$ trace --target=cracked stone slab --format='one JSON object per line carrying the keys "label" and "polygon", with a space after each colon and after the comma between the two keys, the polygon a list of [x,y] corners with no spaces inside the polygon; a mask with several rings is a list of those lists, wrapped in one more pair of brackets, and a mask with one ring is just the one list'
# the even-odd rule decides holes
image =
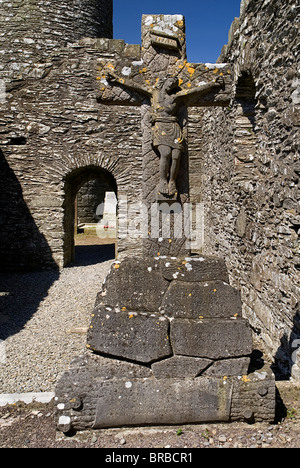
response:
{"label": "cracked stone slab", "polygon": [[102,306],[98,310],[94,312],[90,328],[88,333],[87,344],[93,351],[119,358],[124,358],[135,362],[148,363],[168,357],[172,354],[169,336],[169,320],[157,314],[144,314],[135,312],[133,313],[124,311],[116,312],[115,310],[109,311]]}
{"label": "cracked stone slab", "polygon": [[247,375],[250,363],[250,357],[240,357],[242,358],[228,359],[222,359],[214,362],[208,369],[203,372],[203,375],[208,376],[217,377],[236,376],[240,376]]}
{"label": "cracked stone slab", "polygon": [[194,378],[198,376],[202,371],[210,365],[213,361],[208,359],[202,358],[197,358],[185,356],[174,356],[165,360],[152,364],[151,368],[156,379],[175,378],[188,378],[186,377]]}

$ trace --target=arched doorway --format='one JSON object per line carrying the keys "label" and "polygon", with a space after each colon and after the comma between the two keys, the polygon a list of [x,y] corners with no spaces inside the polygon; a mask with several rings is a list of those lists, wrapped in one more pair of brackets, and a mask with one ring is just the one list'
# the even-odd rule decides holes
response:
{"label": "arched doorway", "polygon": [[[117,196],[117,184],[115,179],[111,173],[97,166],[88,166],[76,169],[67,175],[65,181],[64,223],[64,266],[74,263],[79,252],[84,250],[82,246],[90,247],[89,252],[93,248],[96,253],[96,244],[102,247],[98,249],[99,253],[99,262],[105,259],[111,258],[111,253],[103,257],[100,253],[104,249],[106,244],[105,240],[97,236],[96,227],[97,222],[103,217],[103,209],[106,193],[113,193]],[[93,239],[90,237],[80,236],[85,225],[94,225]],[[109,245],[115,243],[110,240]],[[80,198],[80,207],[77,205]],[[86,223],[89,219],[91,223]],[[110,252],[112,251],[112,245],[111,245]],[[86,247],[85,252],[89,251]],[[86,234],[92,234],[87,231]],[[87,218],[83,218],[86,214]],[[113,253],[115,247],[113,246]]]}

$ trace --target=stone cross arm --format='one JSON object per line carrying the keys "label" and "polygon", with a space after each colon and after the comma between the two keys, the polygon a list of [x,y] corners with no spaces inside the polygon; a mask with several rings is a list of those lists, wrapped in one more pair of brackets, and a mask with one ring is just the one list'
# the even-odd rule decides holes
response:
{"label": "stone cross arm", "polygon": [[180,105],[193,106],[225,106],[229,104],[231,96],[232,82],[231,75],[232,71],[230,64],[191,63],[187,62],[186,49],[185,21],[183,15],[143,15],[142,22],[142,40],[141,57],[133,59],[125,55],[119,55],[115,58],[111,57],[101,59],[98,70],[100,84],[98,98],[99,102],[109,104],[132,105],[141,105],[148,98],[153,96],[154,90],[158,88],[159,83],[169,77],[175,77],[178,81],[176,92],[176,101],[180,101]]}
{"label": "stone cross arm", "polygon": [[[231,67],[227,64],[193,64],[189,63],[185,60],[178,60],[178,62],[169,75],[178,78],[178,91],[176,95],[176,100],[181,104],[188,106],[228,106],[231,98],[231,87],[232,83],[231,74]],[[160,73],[156,75],[150,68],[144,66],[142,61],[130,63],[128,60],[121,59],[114,62],[103,63],[99,75],[100,87],[98,95],[98,101],[107,104],[134,105],[141,105],[146,98],[151,98],[154,89],[162,78]]]}

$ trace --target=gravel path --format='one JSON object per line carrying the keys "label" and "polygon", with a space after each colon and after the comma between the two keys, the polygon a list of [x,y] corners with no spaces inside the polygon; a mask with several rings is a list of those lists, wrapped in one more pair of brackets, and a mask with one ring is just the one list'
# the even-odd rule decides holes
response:
{"label": "gravel path", "polygon": [[[78,246],[77,251],[77,263],[59,273],[54,271],[25,274],[0,275],[0,393],[53,392],[59,375],[67,369],[72,359],[86,350],[86,332],[96,297],[112,263],[114,245],[107,249],[101,246]],[[269,448],[300,448],[300,386],[287,382],[277,382],[278,398],[283,401],[284,410],[278,424],[212,424],[167,428],[144,428],[91,431],[69,438],[57,434],[53,415],[54,403],[39,405],[16,404],[0,408],[0,447],[92,447],[133,448],[140,447],[173,448],[177,447],[204,448],[246,447]]]}
{"label": "gravel path", "polygon": [[[88,327],[96,296],[99,290],[112,262],[114,246],[105,247],[101,246],[79,246],[77,250],[77,261],[74,265],[59,272],[52,271],[23,274],[12,274],[0,275],[0,393],[39,392],[53,392],[59,374],[67,369],[71,360],[82,353],[86,348],[86,332]],[[98,260],[104,260],[101,264]]]}

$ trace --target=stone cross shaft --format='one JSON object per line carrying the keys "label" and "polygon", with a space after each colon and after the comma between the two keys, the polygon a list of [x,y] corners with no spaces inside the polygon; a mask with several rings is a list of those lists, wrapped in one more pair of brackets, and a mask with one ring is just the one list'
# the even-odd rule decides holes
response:
{"label": "stone cross shaft", "polygon": [[[100,67],[100,90],[99,103],[141,106],[141,120],[143,140],[142,146],[143,156],[143,202],[148,214],[148,237],[144,239],[144,250],[147,255],[177,255],[189,253],[189,219],[184,219],[183,214],[189,212],[183,208],[189,201],[188,128],[188,106],[228,106],[230,102],[231,86],[231,67],[227,64],[193,64],[187,62],[186,47],[185,21],[183,15],[142,15],[142,51],[140,60],[131,62],[125,57],[103,61]],[[171,224],[167,238],[162,232],[165,220]],[[153,212],[158,216],[157,227],[153,221]],[[183,222],[178,230],[178,215]],[[158,218],[160,214],[167,214],[164,220]]]}

